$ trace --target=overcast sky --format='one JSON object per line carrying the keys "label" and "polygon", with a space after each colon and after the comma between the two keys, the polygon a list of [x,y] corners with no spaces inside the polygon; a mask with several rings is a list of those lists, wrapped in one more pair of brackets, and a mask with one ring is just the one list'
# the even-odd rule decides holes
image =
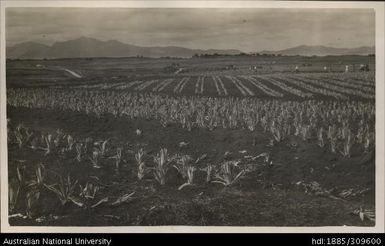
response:
{"label": "overcast sky", "polygon": [[7,46],[28,41],[34,41],[46,44],[73,39],[83,36],[95,38],[102,40],[118,40],[125,43],[144,46],[179,46],[206,49],[212,48],[221,49],[238,49],[246,52],[266,50],[278,50],[293,47],[299,45],[321,45],[337,47],[343,47],[374,46],[375,39],[374,10],[365,9],[336,9],[332,10],[312,9],[190,9],[160,9],[70,8],[8,8],[6,12],[6,32]]}

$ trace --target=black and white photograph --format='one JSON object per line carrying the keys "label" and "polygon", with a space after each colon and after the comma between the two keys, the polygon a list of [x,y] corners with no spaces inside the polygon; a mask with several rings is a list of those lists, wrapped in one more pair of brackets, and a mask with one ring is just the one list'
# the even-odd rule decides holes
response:
{"label": "black and white photograph", "polygon": [[383,229],[383,188],[378,172],[383,170],[384,146],[375,145],[383,141],[383,122],[378,126],[379,109],[383,118],[383,85],[383,56],[384,36],[378,43],[378,17],[384,14],[379,3],[334,6],[326,7],[314,2],[303,7],[299,4],[282,7],[276,4],[247,7],[213,4],[193,6],[169,3],[161,8],[158,4],[113,6],[104,2],[102,6],[72,5],[2,6],[2,138],[1,177],[2,227],[13,228],[90,228],[168,228],[208,228],[212,227],[241,228],[337,228]]}

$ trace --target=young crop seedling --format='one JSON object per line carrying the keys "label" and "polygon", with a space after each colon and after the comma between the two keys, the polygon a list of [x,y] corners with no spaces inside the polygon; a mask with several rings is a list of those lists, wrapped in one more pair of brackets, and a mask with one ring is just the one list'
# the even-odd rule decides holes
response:
{"label": "young crop seedling", "polygon": [[123,148],[119,147],[118,146],[116,155],[111,157],[111,158],[115,159],[115,170],[118,174],[119,173],[120,165],[120,164],[122,161],[122,149]]}
{"label": "young crop seedling", "polygon": [[347,138],[343,146],[343,150],[339,152],[341,153],[343,157],[348,158],[350,158],[351,154],[351,150],[353,143],[351,138],[351,134],[349,130],[349,134],[348,132],[346,139]]}
{"label": "young crop seedling", "polygon": [[55,139],[53,141],[56,148],[59,148],[60,144],[61,146],[62,141],[65,137],[65,133],[64,135],[63,130],[59,129],[57,129]]}
{"label": "young crop seedling", "polygon": [[166,181],[166,175],[170,165],[171,161],[171,160],[168,155],[167,150],[166,148],[162,148],[156,156],[154,156],[155,167],[154,168],[154,175],[155,179],[159,182],[160,185],[165,185]]}
{"label": "young crop seedling", "polygon": [[337,147],[337,137],[335,135],[331,135],[329,139],[330,143],[331,151],[332,153],[336,153]]}
{"label": "young crop seedling", "polygon": [[83,188],[82,185],[79,185],[80,189],[80,197],[84,197],[82,198],[93,200],[95,198],[97,191],[98,193],[99,187],[99,186],[87,182],[85,186]]}
{"label": "young crop seedling", "polygon": [[174,164],[173,166],[180,174],[184,179],[187,178],[188,174],[188,169],[190,166],[190,162],[192,161],[192,157],[188,155],[184,155],[177,159],[175,166]]}
{"label": "young crop seedling", "polygon": [[274,139],[277,143],[281,142],[283,140],[283,136],[280,129],[276,125],[275,121],[273,121],[271,126],[270,129],[272,136],[273,134]]}
{"label": "young crop seedling", "polygon": [[371,209],[363,209],[361,206],[360,208],[353,211],[353,214],[355,214],[359,216],[362,222],[363,221],[366,219],[375,222],[375,211]]}
{"label": "young crop seedling", "polygon": [[9,189],[8,193],[9,201],[9,210],[11,214],[13,212],[15,208],[19,197],[20,189],[21,184],[17,182],[9,183]]}
{"label": "young crop seedling", "polygon": [[92,150],[93,139],[89,137],[87,137],[84,142],[84,153],[88,153],[88,151]]}
{"label": "young crop seedling", "polygon": [[9,188],[9,200],[10,212],[12,213],[16,206],[16,204],[19,198],[20,192],[22,189],[26,190],[26,205],[25,210],[27,219],[34,217],[34,211],[33,211],[36,206],[38,202],[40,197],[41,189],[43,187],[44,175],[44,168],[43,164],[38,164],[35,169],[35,179],[27,182],[25,181],[24,168],[18,165],[17,172],[18,182],[10,183]]}
{"label": "young crop seedling", "polygon": [[100,157],[104,157],[106,156],[107,148],[107,144],[109,140],[107,138],[107,140],[94,143],[94,151],[97,150],[100,156]]}
{"label": "young crop seedling", "polygon": [[194,185],[193,183],[194,177],[194,173],[196,169],[194,166],[190,165],[189,164],[186,168],[186,172],[187,182],[183,184],[179,187],[178,186],[178,190],[182,190],[184,187]]}
{"label": "young crop seedling", "polygon": [[101,165],[100,167],[99,162],[101,155],[98,149],[94,149],[94,151],[92,153],[92,157],[89,158],[89,159],[91,162],[93,167],[96,168],[101,168]]}
{"label": "young crop seedling", "polygon": [[80,207],[83,207],[83,203],[80,202],[75,199],[75,190],[77,186],[78,181],[77,180],[73,182],[72,182],[70,177],[69,174],[65,180],[63,180],[62,176],[59,176],[59,183],[57,184],[49,185],[43,184],[46,188],[54,193],[60,201],[63,206],[67,204],[69,202],[71,202]]}
{"label": "young crop seedling", "polygon": [[109,140],[105,140],[105,142],[104,140],[100,146],[100,151],[99,151],[102,157],[103,155],[103,158],[106,154],[107,150],[107,144]]}
{"label": "young crop seedling", "polygon": [[83,148],[84,150],[83,145],[83,143],[77,143],[75,144],[76,154],[76,160],[79,162],[83,161],[82,160]]}
{"label": "young crop seedling", "polygon": [[369,153],[370,149],[372,144],[374,144],[374,136],[372,134],[368,133],[365,135],[364,146],[364,153]]}
{"label": "young crop seedling", "polygon": [[40,191],[37,189],[32,189],[28,191],[26,195],[26,214],[29,219],[32,219],[34,216],[34,209],[37,205],[38,202],[40,198]]}
{"label": "young crop seedling", "polygon": [[35,168],[35,179],[28,182],[26,182],[27,193],[26,194],[26,214],[28,218],[30,218],[34,217],[34,213],[33,211],[37,204],[40,198],[42,188],[44,187],[44,165],[40,162]]}
{"label": "young crop seedling", "polygon": [[35,189],[39,189],[43,187],[44,183],[44,174],[45,168],[43,164],[41,163],[39,163],[35,168],[35,180],[30,181],[26,183],[27,185],[27,187],[31,187]]}
{"label": "young crop seedling", "polygon": [[222,163],[220,171],[216,174],[216,180],[212,181],[212,183],[217,183],[221,184],[225,186],[231,186],[238,182],[245,174],[246,173],[245,169],[238,172],[236,170],[236,166],[234,165],[234,161],[227,161],[223,163]]}
{"label": "young crop seedling", "polygon": [[[27,182],[24,181],[24,174],[18,167],[17,170],[19,182],[19,188],[20,190],[23,186],[27,190],[26,197],[26,214],[28,218],[30,218],[34,217],[34,213],[33,211],[40,198],[41,190],[44,186],[44,165],[40,163],[35,167],[35,179]],[[16,194],[12,194],[12,199],[17,199],[18,194],[14,193]],[[17,193],[19,192],[18,190]]]}
{"label": "young crop seedling", "polygon": [[301,130],[301,136],[303,141],[308,141],[306,140],[310,139],[310,127],[308,124],[307,126],[303,126]]}
{"label": "young crop seedling", "polygon": [[137,176],[139,180],[142,180],[145,175],[147,171],[144,160],[143,161],[144,157],[145,154],[142,148],[138,150],[138,151],[135,155],[135,159],[137,163],[138,169]]}
{"label": "young crop seedling", "polygon": [[19,124],[16,128],[15,132],[14,130],[14,135],[18,143],[19,148],[21,148],[30,140],[33,135],[33,131],[32,133],[28,128],[25,127],[21,124]]}
{"label": "young crop seedling", "polygon": [[22,148],[24,141],[24,139],[20,129],[20,127],[17,127],[15,131],[14,130],[14,135],[18,143],[19,148]]}
{"label": "young crop seedling", "polygon": [[54,147],[53,138],[51,134],[47,134],[49,135],[44,136],[45,144],[46,142],[46,147],[42,149],[44,149],[46,151],[44,155],[46,156],[50,154],[53,150]]}
{"label": "young crop seedling", "polygon": [[70,135],[68,135],[67,138],[67,146],[66,150],[68,151],[72,151],[73,147],[75,143],[75,142],[72,136]]}
{"label": "young crop seedling", "polygon": [[214,166],[212,164],[208,164],[206,168],[205,167],[206,175],[206,182],[209,183],[211,182],[213,177],[214,171]]}
{"label": "young crop seedling", "polygon": [[318,144],[322,149],[325,145],[324,136],[324,131],[322,127],[321,127],[318,132]]}
{"label": "young crop seedling", "polygon": [[18,160],[18,161],[16,169],[18,181],[21,186],[24,186],[25,184],[25,167],[23,163],[26,161],[24,160]]}

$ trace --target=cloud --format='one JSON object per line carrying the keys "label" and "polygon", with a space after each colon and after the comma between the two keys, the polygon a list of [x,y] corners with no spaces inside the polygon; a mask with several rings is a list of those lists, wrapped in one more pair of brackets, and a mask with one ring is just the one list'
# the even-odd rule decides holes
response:
{"label": "cloud", "polygon": [[367,9],[159,9],[99,8],[6,8],[6,33],[7,45],[28,41],[36,41],[48,44],[59,41],[78,38],[80,36],[89,36],[103,40],[115,39],[124,42],[138,45],[151,46],[183,46],[191,48],[232,48],[247,51],[256,51],[266,49],[274,50],[305,44],[324,44],[333,43],[337,47],[344,46],[348,47],[374,45],[374,35],[375,31],[374,18],[374,11]]}

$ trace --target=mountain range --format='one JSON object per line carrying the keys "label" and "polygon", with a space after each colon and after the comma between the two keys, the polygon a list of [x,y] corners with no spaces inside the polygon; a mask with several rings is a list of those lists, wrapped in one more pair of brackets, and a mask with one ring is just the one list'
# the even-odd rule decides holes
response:
{"label": "mountain range", "polygon": [[[34,42],[26,42],[17,44],[6,48],[6,57],[12,59],[19,59],[68,58],[91,57],[132,57],[136,56],[151,57],[190,57],[196,54],[220,54],[233,55],[242,53],[242,51],[234,49],[228,49],[224,50],[216,49],[210,49],[206,50],[200,49],[192,49],[174,46],[160,47],[145,47],[128,44],[123,43],[115,40],[103,41],[92,38],[82,37],[77,39],[53,43],[51,46]],[[374,47],[344,48],[335,48],[323,46],[307,46],[303,45],[283,50],[275,51],[263,51],[258,53],[270,54],[293,55],[302,55],[306,56],[317,55],[321,56],[330,55],[366,55],[374,53]]]}
{"label": "mountain range", "polygon": [[259,53],[266,54],[279,54],[293,56],[291,55],[310,56],[316,55],[317,56],[342,55],[365,55],[374,54],[375,52],[375,47],[371,47],[365,46],[354,48],[338,48],[323,46],[312,46],[302,45],[300,46],[299,46],[282,50],[274,51],[262,51]]}

